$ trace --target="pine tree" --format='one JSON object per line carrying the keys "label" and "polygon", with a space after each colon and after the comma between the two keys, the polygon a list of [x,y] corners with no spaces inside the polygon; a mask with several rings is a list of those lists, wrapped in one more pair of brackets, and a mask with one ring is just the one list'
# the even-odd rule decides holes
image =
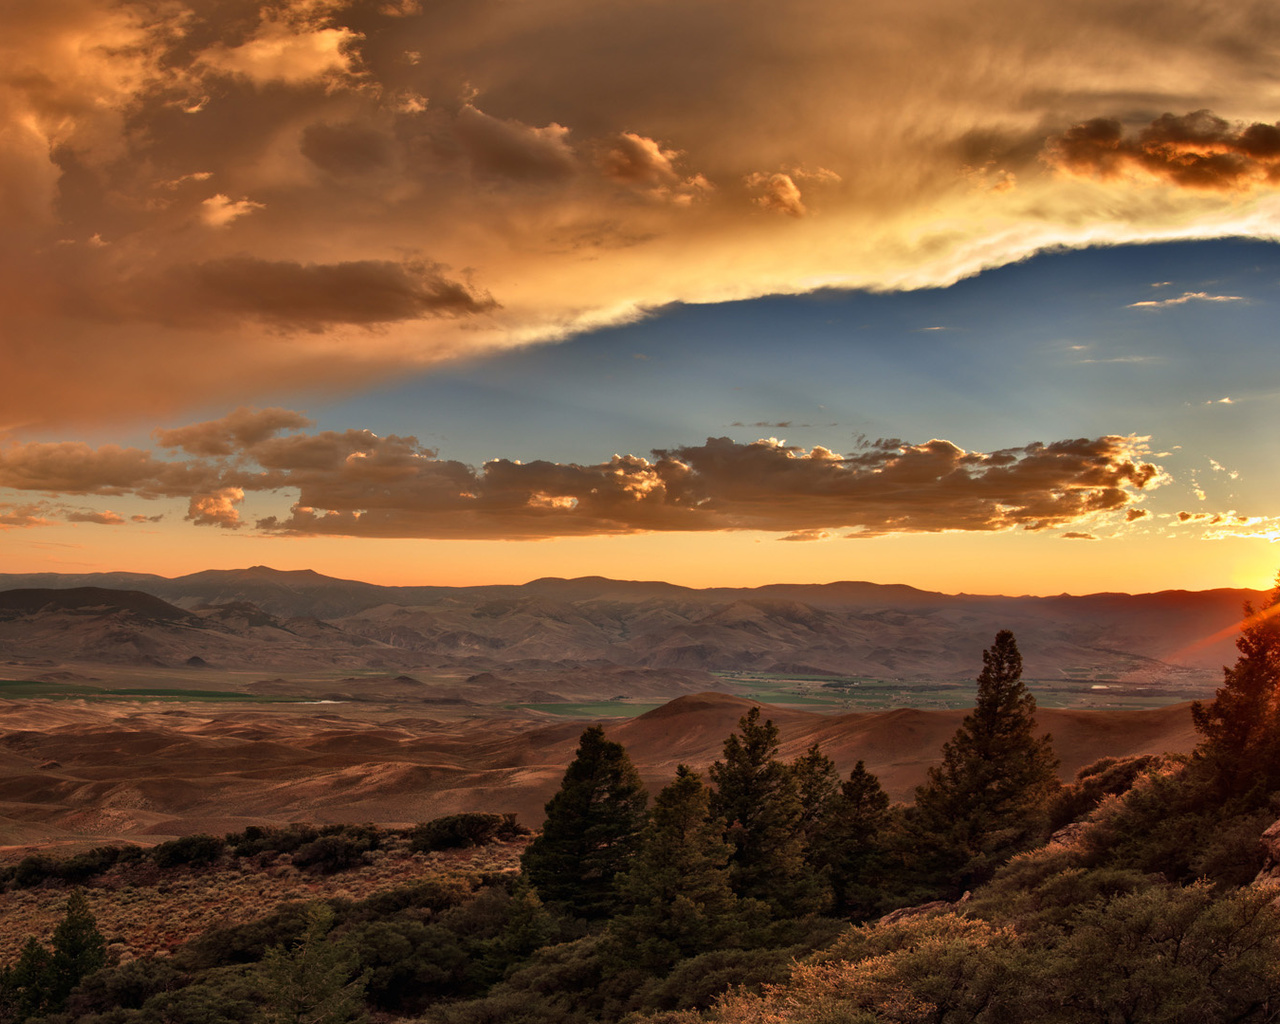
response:
{"label": "pine tree", "polygon": [[835,908],[839,913],[853,917],[866,917],[879,906],[881,876],[885,867],[885,854],[880,839],[889,818],[889,799],[876,776],[867,770],[863,761],[859,760],[832,800],[813,843],[812,859],[826,872],[833,890]]}
{"label": "pine tree", "polygon": [[840,781],[834,762],[822,752],[819,743],[815,742],[791,763],[790,769],[801,805],[799,828],[807,848],[811,845],[816,834],[822,830],[824,821],[831,812],[839,793]]}
{"label": "pine tree", "polygon": [[80,890],[76,890],[68,900],[63,918],[55,929],[52,939],[52,955],[50,964],[51,995],[54,1005],[61,1005],[81,980],[104,966],[106,962],[106,943],[86,898]]}
{"label": "pine tree", "polygon": [[545,902],[563,904],[580,916],[594,918],[609,916],[617,907],[614,877],[624,869],[638,845],[640,833],[646,823],[647,793],[623,746],[605,739],[602,727],[594,726],[583,732],[575,758],[568,767],[559,790],[546,805],[546,819],[541,834],[529,845],[522,858],[523,873]]}
{"label": "pine tree", "polygon": [[73,990],[89,975],[102,968],[106,962],[106,944],[82,891],[76,890],[68,900],[63,917],[53,932],[52,952],[32,936],[28,939],[16,964],[0,973],[0,1021],[18,1022],[60,1010]]}
{"label": "pine tree", "polygon": [[363,997],[367,976],[357,976],[359,955],[349,942],[333,940],[330,935],[334,920],[334,912],[322,902],[307,907],[307,929],[293,950],[278,945],[267,949],[260,968],[265,1004],[260,1018],[264,1024],[354,1024],[366,1018]]}
{"label": "pine tree", "polygon": [[1048,798],[1057,787],[1057,762],[1048,734],[1035,738],[1035,700],[1021,680],[1022,660],[1012,632],[999,631],[991,648],[984,651],[975,708],[943,750],[942,763],[930,769],[927,784],[916,789],[912,820],[919,850],[939,885],[955,894],[989,877],[997,865],[1043,836]]}
{"label": "pine tree", "polygon": [[681,959],[722,946],[735,930],[738,902],[729,884],[728,862],[731,851],[724,838],[722,823],[710,817],[709,794],[697,773],[680,764],[674,781],[658,794],[638,852],[627,871],[618,876],[618,890],[624,910],[611,922],[611,930],[643,968],[654,971],[665,970]]}
{"label": "pine tree", "polygon": [[1280,578],[1265,608],[1255,614],[1250,604],[1244,606],[1245,624],[1235,644],[1240,654],[1233,666],[1223,668],[1224,680],[1211,703],[1194,702],[1191,710],[1195,727],[1204,738],[1194,754],[1201,767],[1208,771],[1210,787],[1220,798],[1243,795],[1252,789],[1261,797],[1280,786],[1280,608]]}
{"label": "pine tree", "polygon": [[779,733],[770,719],[760,723],[760,708],[754,707],[739,721],[740,734],[730,734],[723,746],[723,761],[714,762],[709,775],[717,787],[711,801],[712,813],[724,821],[733,852],[729,867],[732,887],[739,896],[765,901],[778,917],[793,917],[812,912],[826,904],[828,893],[813,867],[806,862],[801,824],[803,808],[791,770],[776,757]]}
{"label": "pine tree", "polygon": [[16,964],[6,972],[5,982],[6,1008],[14,1022],[20,1022],[57,1008],[52,993],[55,981],[51,955],[48,949],[33,936],[27,940]]}

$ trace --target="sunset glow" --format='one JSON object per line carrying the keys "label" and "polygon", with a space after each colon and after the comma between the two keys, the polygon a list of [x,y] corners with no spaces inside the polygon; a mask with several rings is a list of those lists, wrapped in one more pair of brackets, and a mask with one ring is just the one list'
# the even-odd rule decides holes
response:
{"label": "sunset glow", "polygon": [[391,584],[507,583],[552,575],[664,579],[693,587],[861,579],[953,592],[1051,593],[1270,585],[1280,533],[1280,364],[1273,313],[1280,293],[1280,89],[1272,70],[1280,23],[1270,5],[1169,3],[1155,20],[1141,4],[1082,1],[1030,9],[1007,0],[936,4],[634,4],[285,0],[257,3],[57,1],[7,5],[0,99],[0,545],[4,572],[131,570],[165,575],[260,564]]}

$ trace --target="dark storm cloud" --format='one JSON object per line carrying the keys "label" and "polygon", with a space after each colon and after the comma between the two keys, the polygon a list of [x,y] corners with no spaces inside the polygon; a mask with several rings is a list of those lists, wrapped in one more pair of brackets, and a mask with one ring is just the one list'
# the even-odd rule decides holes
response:
{"label": "dark storm cloud", "polygon": [[186,267],[176,275],[187,280],[193,291],[207,295],[205,306],[292,326],[315,330],[331,324],[372,325],[434,317],[454,317],[493,309],[494,300],[444,276],[439,266],[425,263],[397,263],[389,261],[358,261],[329,264],[306,264],[237,257]]}
{"label": "dark storm cloud", "polygon": [[1280,182],[1280,124],[1256,123],[1249,124],[1233,123],[1204,109],[1183,115],[1166,113],[1138,131],[1127,131],[1119,120],[1101,117],[1078,125],[1050,141],[1045,151],[1050,160],[1067,171],[1107,178],[1138,172],[1188,189],[1229,190]]}

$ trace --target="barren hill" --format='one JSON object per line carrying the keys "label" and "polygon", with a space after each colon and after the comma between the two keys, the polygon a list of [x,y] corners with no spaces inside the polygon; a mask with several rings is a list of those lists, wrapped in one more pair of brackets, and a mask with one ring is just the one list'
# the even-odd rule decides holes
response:
{"label": "barren hill", "polygon": [[[371,711],[356,705],[211,708],[185,704],[0,701],[0,846],[130,839],[146,841],[197,831],[223,832],[250,824],[310,821],[405,823],[463,810],[516,811],[531,826],[540,823],[543,805],[558,786],[585,722],[488,717],[453,720]],[[963,712],[904,710],[831,716],[768,707],[781,732],[783,757],[792,758],[817,739],[845,774],[862,758],[896,800],[908,798],[959,723]],[[608,735],[625,744],[647,783],[655,789],[669,781],[678,762],[705,771],[751,702],[717,693],[701,693],[680,698],[635,719],[605,722]],[[1039,724],[1054,735],[1065,778],[1100,756],[1187,750],[1195,743],[1186,704],[1153,710],[1106,712],[1040,711]]]}

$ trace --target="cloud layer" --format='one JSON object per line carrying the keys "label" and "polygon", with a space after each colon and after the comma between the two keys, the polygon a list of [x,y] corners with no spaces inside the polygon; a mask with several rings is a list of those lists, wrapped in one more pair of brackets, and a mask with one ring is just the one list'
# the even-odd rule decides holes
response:
{"label": "cloud layer", "polygon": [[1009,0],[925,4],[800,0],[799,5],[662,0],[642,5],[476,1],[461,6],[372,0],[283,0],[269,5],[187,0],[50,0],[9,10],[0,50],[0,305],[3,319],[0,429],[148,417],[301,388],[343,388],[382,375],[626,320],[673,301],[702,302],[831,286],[898,288],[941,284],[1046,247],[1231,234],[1276,236],[1280,143],[1272,62],[1280,30],[1272,3],[1171,0],[1155,19],[1137,0],[1078,0],[1032,7]]}
{"label": "cloud layer", "polygon": [[[187,521],[233,530],[250,526],[241,513],[248,494],[269,494],[291,508],[253,521],[252,529],[271,534],[420,538],[526,539],[662,531],[756,530],[788,534],[787,539],[812,539],[828,529],[850,530],[861,536],[905,532],[1039,530],[1079,523],[1107,513],[1122,513],[1166,478],[1137,439],[1112,436],[1038,443],[986,453],[970,452],[942,439],[920,444],[878,440],[844,456],[822,447],[802,449],[771,439],[745,444],[723,437],[638,457],[630,454],[592,465],[496,459],[477,468],[443,458],[411,436],[378,436],[366,430],[308,431],[309,419],[289,409],[239,409],[224,418],[154,433],[163,457],[147,450],[75,443],[16,443],[0,450],[0,487],[52,497],[84,496],[185,499]],[[48,503],[5,506],[0,526],[38,525],[48,520]],[[125,523],[113,511],[78,510],[61,518],[109,525]]]}

